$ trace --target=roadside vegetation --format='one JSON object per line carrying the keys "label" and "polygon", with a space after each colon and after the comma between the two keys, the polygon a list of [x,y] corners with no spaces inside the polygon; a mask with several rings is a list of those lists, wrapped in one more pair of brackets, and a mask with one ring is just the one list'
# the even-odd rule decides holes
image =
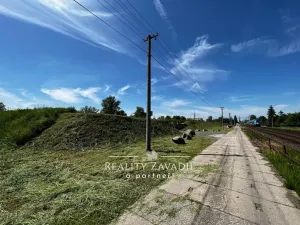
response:
{"label": "roadside vegetation", "polygon": [[[105,171],[105,162],[121,164],[139,162],[146,158],[144,142],[140,141],[134,144],[121,146],[109,146],[92,148],[85,151],[73,151],[69,150],[57,151],[50,149],[26,149],[2,152],[0,180],[1,191],[0,196],[0,220],[4,224],[89,224],[107,224],[122,213],[125,209],[141,197],[149,193],[151,189],[160,184],[165,178],[134,179],[134,176],[144,174],[152,174],[151,168],[147,166],[144,171],[140,170],[129,171],[132,177],[130,180],[125,177],[128,171]],[[158,151],[159,156],[168,155],[166,156],[182,155],[191,156],[187,158],[159,158],[157,163],[185,163],[206,147],[211,144],[212,140],[197,136],[186,145],[176,145],[170,141],[172,136],[153,139],[153,149]],[[139,156],[139,158],[109,158],[113,155],[132,155]],[[165,169],[155,173],[166,174],[174,172],[175,171]]]}
{"label": "roadside vegetation", "polygon": [[[112,108],[114,116],[95,112],[95,108],[84,107],[79,113],[73,108],[49,108],[1,111],[0,116],[0,152],[1,156],[0,167],[0,218],[1,224],[88,224],[108,224],[128,207],[166,179],[166,177],[146,178],[136,178],[142,174],[151,175],[153,172],[151,166],[146,166],[143,171],[141,167],[134,170],[108,170],[105,166],[107,162],[119,164],[147,162],[148,158],[145,152],[144,133],[144,119],[122,116],[121,108]],[[157,163],[186,163],[214,141],[204,137],[195,137],[184,145],[176,145],[170,139],[177,134],[171,121],[153,120],[153,135],[152,148],[157,151],[158,156]],[[161,175],[175,172],[171,167],[154,172]],[[168,158],[160,156],[177,156],[179,155],[190,156],[186,158]],[[143,110],[139,109],[135,117],[144,117]],[[127,156],[129,155],[138,156],[134,158],[119,158],[110,156]],[[129,173],[132,178],[126,178]]]}
{"label": "roadside vegetation", "polygon": [[[269,160],[274,167],[278,172],[278,174],[284,178],[285,180],[285,186],[289,189],[294,190],[300,197],[300,166],[297,165],[286,158],[282,155],[274,151],[269,149],[269,148],[266,144],[262,144],[255,138],[251,132],[246,132],[246,133],[251,140],[252,140],[254,144],[258,146],[261,151]],[[300,164],[300,153],[294,150],[287,148],[286,150],[288,155],[294,160]],[[272,148],[276,148],[277,151],[282,152],[282,146],[272,146]]]}
{"label": "roadside vegetation", "polygon": [[24,144],[40,134],[45,130],[53,125],[58,118],[60,114],[68,112],[76,112],[75,108],[69,107],[71,108],[50,108],[28,109],[24,109],[5,111],[0,111],[0,146],[7,145],[19,146]]}
{"label": "roadside vegetation", "polygon": [[268,117],[263,116],[257,117],[257,116],[253,114],[249,116],[249,120],[257,120],[260,124],[264,126],[275,127],[280,127],[283,129],[288,129],[299,130],[300,128],[300,112],[290,113],[285,113],[280,110],[277,114],[273,106],[271,105],[268,110],[266,116]]}

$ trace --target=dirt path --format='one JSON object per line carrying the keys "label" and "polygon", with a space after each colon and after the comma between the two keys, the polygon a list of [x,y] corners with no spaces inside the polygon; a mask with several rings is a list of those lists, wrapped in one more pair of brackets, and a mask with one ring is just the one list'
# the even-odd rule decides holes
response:
{"label": "dirt path", "polygon": [[300,200],[295,193],[285,188],[282,182],[273,171],[266,160],[257,152],[240,128],[236,128],[210,146],[192,160],[194,166],[193,170],[184,171],[154,190],[144,199],[129,208],[115,223],[125,225],[129,224],[144,225],[160,224],[185,225],[195,224],[212,225],[251,224],[293,225],[300,224]]}

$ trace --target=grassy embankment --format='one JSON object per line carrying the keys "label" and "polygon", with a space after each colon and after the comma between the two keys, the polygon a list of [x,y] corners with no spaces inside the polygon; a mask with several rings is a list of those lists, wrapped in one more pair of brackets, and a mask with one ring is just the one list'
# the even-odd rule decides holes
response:
{"label": "grassy embankment", "polygon": [[[260,142],[254,141],[257,139],[250,132],[246,132],[249,138],[255,142],[262,152],[269,160],[278,172],[280,176],[282,176],[285,180],[285,185],[288,189],[295,190],[298,195],[299,197],[300,195],[300,167],[286,158],[280,154],[276,152],[269,149],[266,145],[262,146]],[[299,163],[300,163],[300,153],[288,148],[287,149],[287,154],[292,158]],[[272,147],[277,149],[277,151],[283,151],[282,147],[280,146],[277,147],[273,145]]]}
{"label": "grassy embankment", "polygon": [[[131,118],[103,115],[63,114],[55,119],[50,128],[45,131],[36,139],[21,148],[8,148],[16,146],[16,140],[32,140],[33,136],[41,133],[34,131],[48,120],[48,114],[42,111],[18,112],[18,116],[11,117],[8,121],[9,115],[0,113],[0,121],[6,121],[6,125],[1,127],[7,132],[1,134],[0,139],[4,144],[1,150],[0,179],[1,190],[0,195],[0,222],[5,224],[107,224],[119,215],[129,206],[165,179],[161,178],[142,179],[134,179],[137,175],[153,173],[150,166],[142,169],[129,171],[119,170],[105,170],[105,162],[123,164],[145,161],[145,154],[143,138],[144,132],[144,121]],[[165,123],[158,122],[154,128],[153,150],[159,150],[159,156],[187,155],[191,158],[158,158],[159,163],[171,163],[186,162],[210,144],[213,140],[200,137],[196,137],[187,144],[179,146],[172,143],[170,139],[174,131],[172,127]],[[113,155],[121,156],[135,155],[139,158],[109,158]],[[157,172],[165,174],[175,172],[169,169]],[[132,177],[130,180],[124,176],[129,173]],[[164,134],[164,137],[158,137]]]}
{"label": "grassy embankment", "polygon": [[201,130],[205,129],[211,132],[214,131],[216,131],[215,132],[219,130],[226,133],[234,129],[232,128],[226,128],[225,126],[223,130],[220,122],[210,122],[192,121],[188,121],[186,122],[188,126],[184,129],[191,129],[195,130],[199,129]]}

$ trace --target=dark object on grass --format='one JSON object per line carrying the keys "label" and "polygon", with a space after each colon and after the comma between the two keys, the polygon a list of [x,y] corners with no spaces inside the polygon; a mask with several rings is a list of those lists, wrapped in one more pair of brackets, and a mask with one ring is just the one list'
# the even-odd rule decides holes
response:
{"label": "dark object on grass", "polygon": [[217,131],[222,131],[220,129]]}
{"label": "dark object on grass", "polygon": [[172,141],[177,144],[185,144],[185,140],[182,138],[177,136],[177,137],[172,138]]}
{"label": "dark object on grass", "polygon": [[209,131],[207,129],[203,129],[203,132]]}
{"label": "dark object on grass", "polygon": [[183,133],[182,138],[186,138],[187,136],[187,134],[185,133]]}
{"label": "dark object on grass", "polygon": [[192,140],[192,136],[191,135],[187,135],[187,140]]}
{"label": "dark object on grass", "polygon": [[195,131],[191,129],[189,129],[184,132],[185,133],[188,135],[193,136],[195,135]]}

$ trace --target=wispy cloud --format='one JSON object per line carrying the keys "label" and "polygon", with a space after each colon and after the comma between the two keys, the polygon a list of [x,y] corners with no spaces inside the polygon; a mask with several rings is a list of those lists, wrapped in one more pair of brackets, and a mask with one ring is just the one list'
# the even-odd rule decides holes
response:
{"label": "wispy cloud", "polygon": [[129,85],[127,85],[121,88],[117,91],[118,95],[123,95],[127,94],[126,91],[127,90],[132,86]]}
{"label": "wispy cloud", "polygon": [[[106,48],[126,54],[129,54],[127,50],[127,43],[117,33],[79,6],[74,1],[66,0],[38,0],[34,1],[30,0],[15,1],[9,0],[2,0],[0,4],[0,14],[20,20],[25,22],[30,23],[58,32],[89,44],[96,47]],[[116,19],[100,5],[91,0],[81,0],[80,2],[86,6],[91,10],[99,17],[111,24],[118,27],[122,32],[126,32]]]}
{"label": "wispy cloud", "polygon": [[205,89],[202,82],[207,82],[212,81],[215,79],[223,79],[228,76],[229,72],[224,70],[219,69],[212,65],[208,65],[204,62],[203,58],[210,53],[215,50],[221,47],[223,44],[210,44],[208,41],[208,36],[204,35],[196,38],[195,43],[191,47],[184,51],[179,54],[178,58],[170,62],[172,66],[170,71],[181,79],[183,83],[179,82],[175,83],[176,86],[188,86],[197,91],[204,92]]}
{"label": "wispy cloud", "polygon": [[160,16],[164,21],[167,25],[169,30],[173,31],[172,32],[173,40],[176,40],[177,38],[177,33],[176,33],[172,24],[168,16],[167,12],[165,8],[161,2],[161,0],[153,0],[154,5],[156,10]]}
{"label": "wispy cloud", "polygon": [[20,93],[21,91],[21,96],[18,95],[16,90],[16,93],[0,88],[0,96],[1,102],[3,102],[6,106],[9,109],[26,108],[30,108],[43,106],[47,105],[48,107],[51,103],[51,102],[46,100],[40,99],[27,92],[26,90],[19,90]]}
{"label": "wispy cloud", "polygon": [[257,99],[257,96],[251,95],[243,95],[239,96],[233,96],[229,97],[229,101],[234,102],[240,102],[253,100]]}
{"label": "wispy cloud", "polygon": [[174,101],[167,101],[162,103],[163,106],[168,107],[174,108],[177,107],[182,106],[186,106],[191,104],[192,103],[186,100],[176,99],[172,100]]}
{"label": "wispy cloud", "polygon": [[151,100],[156,101],[157,101],[161,100],[165,98],[165,96],[157,95],[156,96],[152,96],[151,99]]}
{"label": "wispy cloud", "polygon": [[50,96],[51,98],[55,100],[60,101],[67,103],[79,103],[83,101],[85,99],[89,99],[95,102],[95,103],[99,103],[100,99],[97,95],[97,93],[102,89],[98,87],[91,87],[86,89],[76,88],[75,89],[67,88],[50,89],[42,88],[41,91],[46,94]]}
{"label": "wispy cloud", "polygon": [[105,90],[104,88],[103,92],[108,92],[110,90],[111,86],[112,85],[105,85]]}
{"label": "wispy cloud", "polygon": [[277,40],[271,39],[257,38],[255,39],[249,40],[247,41],[232,45],[231,48],[232,51],[237,53],[238,52],[250,53],[263,54],[270,57],[278,57],[300,52],[300,40],[294,40],[288,43],[279,44]]}

